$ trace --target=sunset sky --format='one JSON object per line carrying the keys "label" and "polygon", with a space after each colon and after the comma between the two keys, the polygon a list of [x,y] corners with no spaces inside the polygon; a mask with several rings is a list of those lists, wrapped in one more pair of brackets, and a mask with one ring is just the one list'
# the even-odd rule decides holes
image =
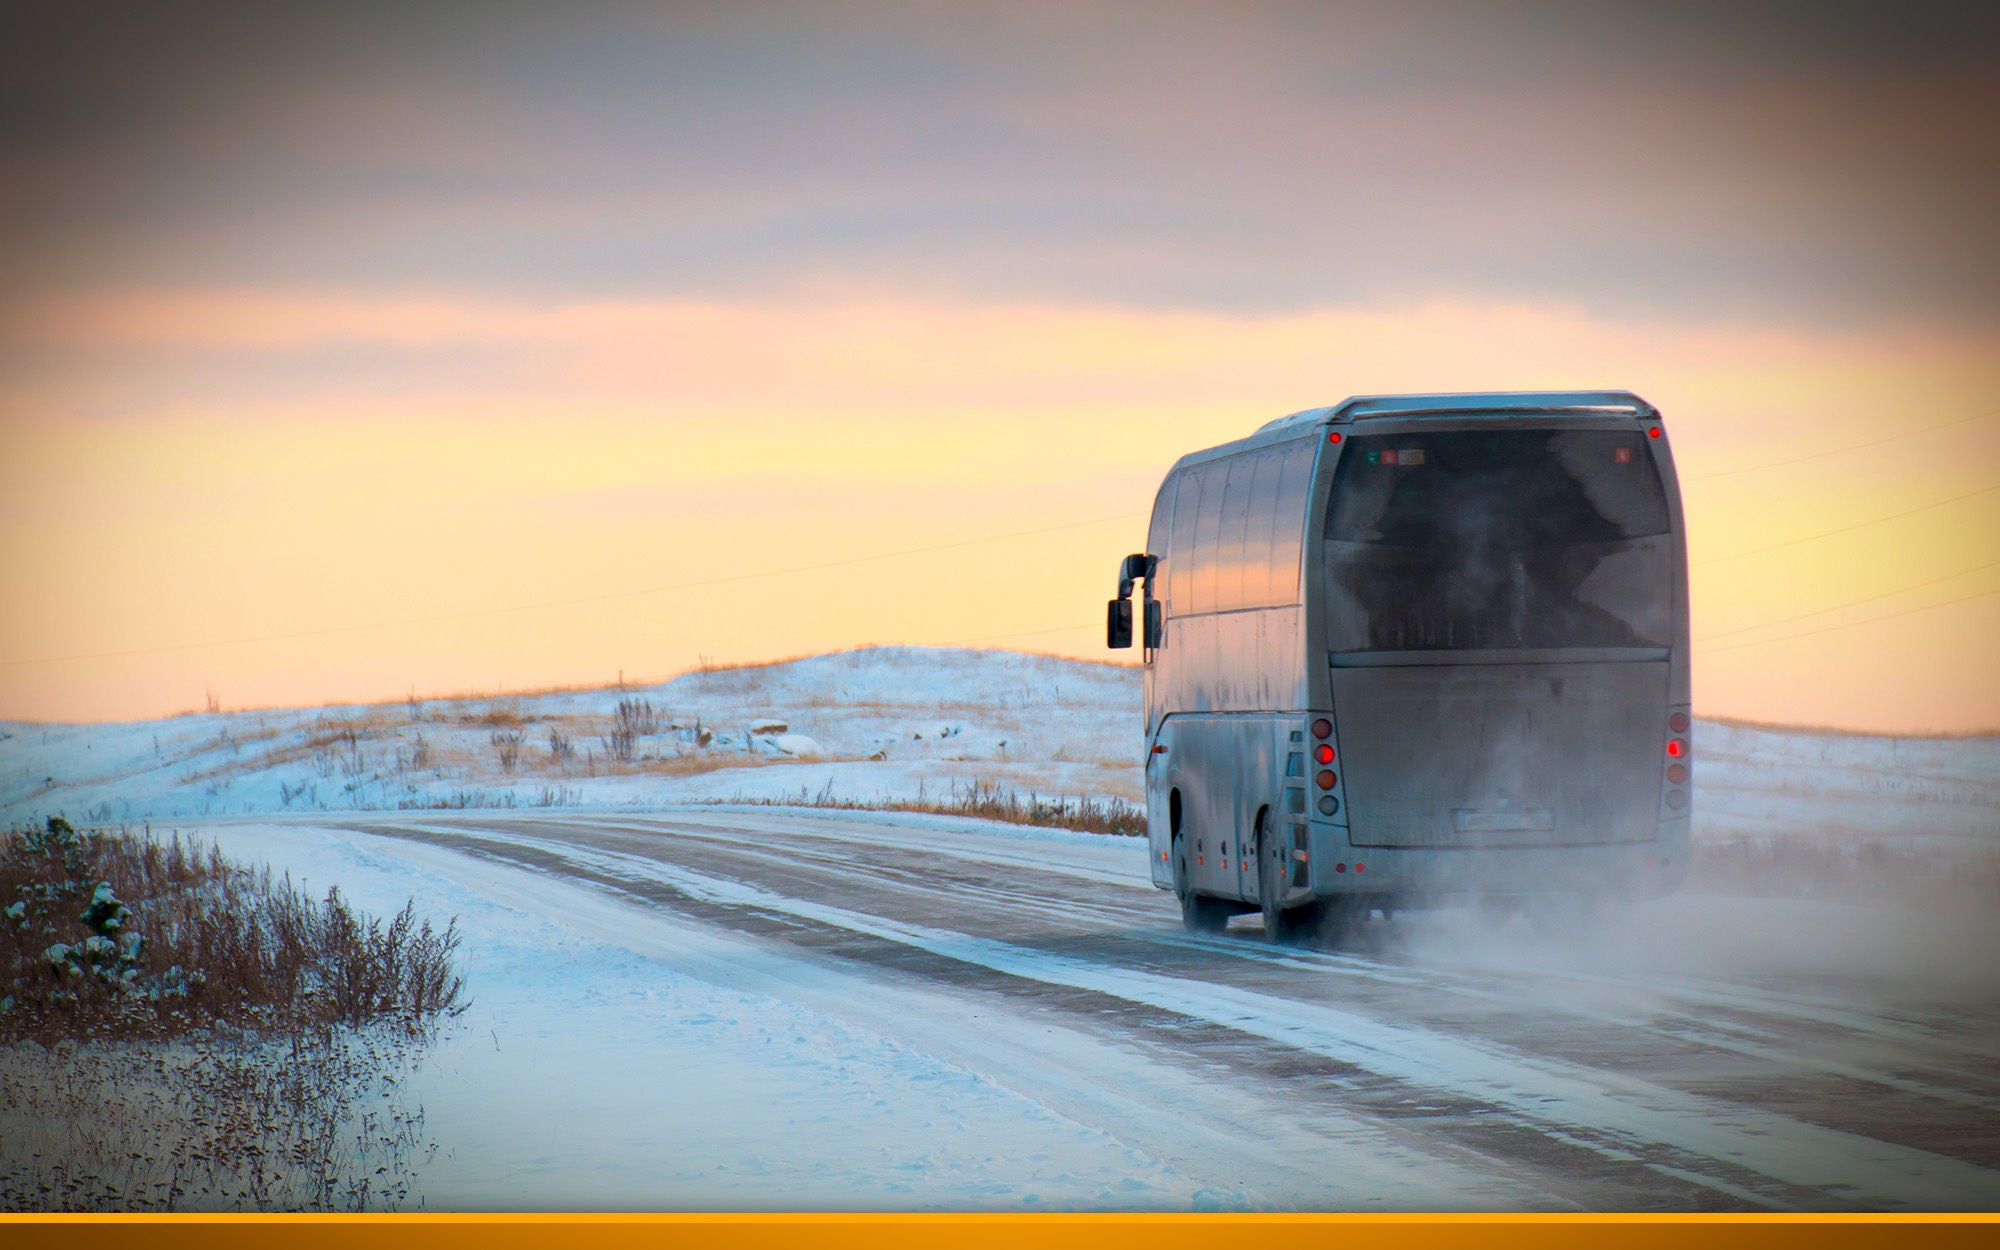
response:
{"label": "sunset sky", "polygon": [[1012,5],[977,10],[933,5],[388,6],[9,6],[0,44],[0,718],[105,719],[238,707],[599,682],[881,642],[994,644],[1102,659],[1101,607],[1171,461],[1293,410],[1380,391],[1629,387],[1663,408],[1683,475],[1691,548],[1698,712],[1896,732],[2000,729],[2000,20],[1976,6],[1199,5]]}

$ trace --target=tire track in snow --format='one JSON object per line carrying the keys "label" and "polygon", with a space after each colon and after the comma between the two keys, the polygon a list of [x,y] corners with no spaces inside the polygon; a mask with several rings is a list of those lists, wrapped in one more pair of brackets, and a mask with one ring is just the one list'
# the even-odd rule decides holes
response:
{"label": "tire track in snow", "polygon": [[[878,829],[850,818],[839,821],[839,832],[804,834],[817,848],[801,849],[797,832],[769,818],[750,823],[714,823],[675,819],[671,826],[630,820],[574,822],[601,840],[607,833],[625,833],[632,844],[657,846],[661,833],[718,844],[733,858],[759,860],[789,871],[812,865],[870,887],[891,886],[930,896],[947,886],[955,898],[975,899],[1071,928],[1085,924],[1132,939],[1133,950],[1119,952],[1127,963],[1161,968],[1169,964],[1136,947],[1143,942],[1176,953],[1197,951],[1270,967],[1329,973],[1507,1008],[1518,1005],[1523,985],[1570,984],[1585,993],[1565,1000],[1561,1010],[1622,1029],[1648,1032],[1687,1045],[1781,1066],[1790,1057],[1792,1040],[1761,1017],[1773,1014],[1831,1030],[1844,1040],[1868,1033],[1904,1043],[1916,1042],[1920,1030],[1803,996],[1768,990],[1749,991],[1681,978],[1649,979],[1649,989],[1664,989],[1678,1002],[1677,1010],[1623,1011],[1593,988],[1622,990],[1625,982],[1605,974],[1538,968],[1531,975],[1486,969],[1459,971],[1433,968],[1411,971],[1365,957],[1187,934],[1160,925],[1159,892],[1127,875],[1108,877],[1132,898],[1108,903],[1102,890],[1068,893],[1054,901],[1047,892],[968,876],[941,882],[938,871],[855,853],[853,845],[890,846],[912,855],[996,862],[991,853],[914,835],[877,836]],[[1942,1081],[1843,1062],[1821,1055],[1815,1062],[1819,1075],[2000,1115],[2000,1095],[1963,1088],[1984,1083],[1968,1072],[1941,1072]],[[1011,867],[1049,869],[1058,879],[1071,876],[1045,854],[1031,858],[1010,854],[996,858]],[[743,841],[746,832],[789,835],[783,849]],[[1082,879],[1100,883],[1108,874],[1090,871]],[[1725,1014],[1750,1016],[1746,1022],[1724,1019]]]}
{"label": "tire track in snow", "polygon": [[655,882],[700,902],[790,917],[869,936],[1017,979],[1107,996],[1246,1033],[1368,1073],[1500,1109],[1556,1139],[1586,1146],[1602,1155],[1659,1166],[1740,1198],[1775,1205],[1795,1204],[1803,1191],[1862,1205],[1935,1209],[1991,1205],[2000,1194],[2000,1174],[1958,1160],[1593,1069],[1524,1054],[1422,1028],[1389,1024],[1334,1007],[1147,971],[1107,965],[966,934],[896,921],[629,854],[581,848],[556,838],[499,835],[614,878]]}

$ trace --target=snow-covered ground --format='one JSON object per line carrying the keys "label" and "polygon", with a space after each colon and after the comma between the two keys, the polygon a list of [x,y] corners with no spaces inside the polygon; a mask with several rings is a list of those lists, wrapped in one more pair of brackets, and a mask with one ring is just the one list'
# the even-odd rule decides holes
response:
{"label": "snow-covered ground", "polygon": [[1366,947],[1323,954],[1182,934],[1170,899],[1150,888],[1139,841],[911,813],[794,812],[730,801],[911,799],[977,784],[1042,795],[1139,798],[1137,671],[1013,653],[882,648],[682,677],[650,688],[203,715],[112,725],[0,724],[0,820],[138,823],[193,833],[387,914],[413,895],[433,917],[458,916],[471,1006],[409,1088],[441,1150],[416,1177],[429,1208],[1390,1209],[1628,1207],[1990,1207],[2000,1202],[2000,1158],[1982,1144],[2000,1105],[2000,902],[1989,895],[2000,834],[2000,739],[1880,739],[1703,722],[1696,728],[1697,838],[1718,851],[1897,849],[1974,869],[1952,907],[1692,894],[1649,905],[1591,933],[1554,935],[1451,911],[1385,922]]}
{"label": "snow-covered ground", "polygon": [[471,1009],[402,1090],[443,1152],[415,1168],[414,1191],[430,1209],[1899,1209],[1989,1208],[2000,1202],[2000,1168],[1985,1127],[2000,1106],[2000,928],[1992,914],[1949,917],[1833,903],[1681,896],[1618,915],[1588,931],[1549,931],[1452,910],[1408,916],[1335,953],[1274,949],[1247,932],[1216,938],[1183,934],[1171,901],[1146,884],[1138,841],[924,815],[699,806],[650,812],[426,813],[204,820],[177,826],[385,912],[409,896],[460,921]]}
{"label": "snow-covered ground", "polygon": [[466,938],[461,954],[472,1002],[403,1097],[423,1108],[425,1137],[441,1146],[416,1172],[423,1205],[440,1210],[1048,1208],[1182,1207],[1210,1201],[1159,1161],[992,1078],[824,1009],[833,1000],[879,992],[659,910],[640,916],[586,888],[483,865],[466,857],[298,823],[205,825],[200,832],[240,859],[274,861],[313,889],[335,884],[360,907],[388,915],[414,894],[432,913],[455,915]]}
{"label": "snow-covered ground", "polygon": [[1139,798],[1139,685],[1137,669],[1007,652],[885,646],[765,666],[690,673],[656,686],[301,709],[192,714],[144,722],[80,725],[0,723],[0,820],[23,821],[60,813],[81,824],[170,817],[455,807],[616,806],[824,795],[857,801],[934,795],[978,782],[1020,793]]}
{"label": "snow-covered ground", "polygon": [[[884,646],[765,666],[692,673],[650,687],[180,716],[135,723],[75,725],[0,722],[0,820],[21,823],[60,813],[77,822],[121,822],[178,817],[436,808],[623,807],[735,800],[908,800],[981,784],[1019,793],[1139,800],[1140,673],[1134,668],[996,651]],[[1894,738],[1701,722],[1695,731],[1696,836],[1712,840],[1800,839],[1883,840],[1978,848],[2000,844],[2000,738]]]}

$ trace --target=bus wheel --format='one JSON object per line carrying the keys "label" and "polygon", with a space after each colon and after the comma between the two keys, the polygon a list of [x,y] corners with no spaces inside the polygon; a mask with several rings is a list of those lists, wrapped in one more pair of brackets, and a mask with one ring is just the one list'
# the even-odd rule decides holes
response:
{"label": "bus wheel", "polygon": [[1231,912],[1223,900],[1190,892],[1181,897],[1183,924],[1189,931],[1199,933],[1217,933],[1225,931]]}
{"label": "bus wheel", "polygon": [[1282,906],[1284,875],[1283,851],[1271,829],[1266,808],[1258,814],[1256,838],[1258,873],[1258,895],[1266,940],[1273,943],[1294,943],[1310,932],[1317,919],[1316,909],[1311,905],[1288,909]]}
{"label": "bus wheel", "polygon": [[1184,927],[1192,932],[1203,933],[1220,932],[1226,928],[1230,913],[1226,904],[1221,900],[1196,893],[1190,884],[1184,838],[1176,835],[1173,842],[1173,874],[1175,891],[1180,903]]}

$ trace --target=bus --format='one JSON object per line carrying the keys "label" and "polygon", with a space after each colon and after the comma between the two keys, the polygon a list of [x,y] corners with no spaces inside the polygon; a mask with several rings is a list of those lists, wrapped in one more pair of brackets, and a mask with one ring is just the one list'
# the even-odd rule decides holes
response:
{"label": "bus", "polygon": [[1183,456],[1163,481],[1151,515],[1145,552],[1126,557],[1107,618],[1110,647],[1142,647],[1146,810],[1152,883],[1176,894],[1188,929],[1217,932],[1235,915],[1260,911],[1268,938],[1335,937],[1369,915],[1461,896],[1508,902],[1544,895],[1628,896],[1669,892],[1685,874],[1692,795],[1686,554],[1678,484],[1661,413],[1630,391],[1366,396],[1276,419],[1243,439]]}

